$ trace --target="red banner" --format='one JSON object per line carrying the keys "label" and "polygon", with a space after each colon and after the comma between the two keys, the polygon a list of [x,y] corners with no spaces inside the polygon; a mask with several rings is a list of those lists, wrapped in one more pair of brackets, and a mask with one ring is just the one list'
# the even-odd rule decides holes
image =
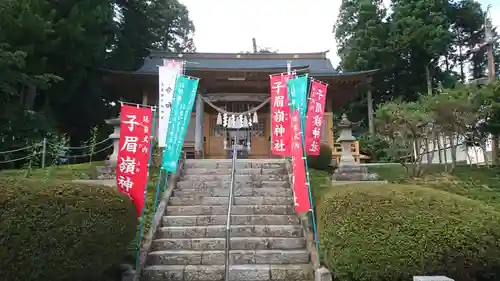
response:
{"label": "red banner", "polygon": [[151,124],[153,118],[151,108],[123,105],[122,104],[120,116],[120,132],[119,149],[116,174],[116,181],[119,191],[131,198],[135,205],[138,217],[140,216],[144,206],[145,194],[145,190],[147,182],[148,164],[150,148]]}
{"label": "red banner", "polygon": [[290,117],[290,108],[287,90],[287,82],[292,75],[275,75],[270,77],[271,95],[271,127],[272,133],[271,138],[272,150],[272,154],[280,156],[291,156],[291,140]]}
{"label": "red banner", "polygon": [[300,114],[298,110],[292,112],[291,120],[292,135],[291,154],[292,158],[293,174],[293,182],[294,200],[295,208],[296,212],[301,213],[310,211],[310,201],[306,177],[306,172],[305,168],[301,133]]}
{"label": "red banner", "polygon": [[324,119],[324,111],[326,99],[327,87],[326,85],[314,80],[313,79],[311,87],[306,121],[305,128],[305,150],[308,155],[320,155],[320,147],[321,137]]}

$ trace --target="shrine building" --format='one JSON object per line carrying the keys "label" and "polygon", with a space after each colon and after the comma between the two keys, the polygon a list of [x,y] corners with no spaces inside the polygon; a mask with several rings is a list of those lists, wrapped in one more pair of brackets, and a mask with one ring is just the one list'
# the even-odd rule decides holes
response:
{"label": "shrine building", "polygon": [[[325,108],[325,120],[321,137],[322,142],[329,145],[333,150],[334,158],[340,158],[341,147],[334,142],[333,131],[334,125],[333,112],[339,109],[355,95],[357,87],[363,83],[368,83],[377,70],[370,70],[358,72],[336,72],[325,52],[311,53],[170,53],[158,51],[152,51],[137,71],[115,71],[107,70],[103,82],[114,91],[120,93],[121,100],[146,105],[158,105],[158,66],[163,65],[164,60],[183,60],[186,75],[200,78],[198,92],[184,144],[184,150],[188,158],[226,158],[231,147],[231,140],[237,138],[239,143],[247,149],[247,158],[271,158],[270,94],[269,75],[287,71],[287,63],[291,62],[291,70],[299,74],[307,73],[316,79],[329,84]],[[237,129],[224,127],[221,122],[223,112],[234,115],[245,113],[245,124]],[[355,159],[359,161],[359,145],[356,141],[352,148]]]}

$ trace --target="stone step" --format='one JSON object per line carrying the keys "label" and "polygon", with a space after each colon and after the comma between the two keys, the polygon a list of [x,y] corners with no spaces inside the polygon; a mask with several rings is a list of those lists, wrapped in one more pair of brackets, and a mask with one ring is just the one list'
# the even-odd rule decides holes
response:
{"label": "stone step", "polygon": [[[277,174],[281,174],[285,172],[284,168],[279,167],[277,168],[242,168],[235,170],[236,174],[247,175],[256,175]],[[231,173],[231,167],[223,168],[188,168],[183,170],[183,175],[195,175],[214,174],[223,175]]]}
{"label": "stone step", "polygon": [[[284,180],[288,175],[278,174],[265,174],[261,175],[239,174],[235,174],[235,178],[236,182],[268,181],[279,180]],[[201,174],[203,175],[195,174],[185,174],[181,176],[181,180],[194,180],[203,182],[204,181],[231,181],[231,174]]]}
{"label": "stone step", "polygon": [[[295,214],[295,210],[293,205],[238,205],[232,206],[232,215],[249,214],[264,214],[287,215]],[[210,206],[202,205],[180,206],[167,206],[166,211],[166,215],[220,215],[227,214],[228,210],[227,204],[225,205],[216,205]]]}
{"label": "stone step", "polygon": [[[231,225],[296,225],[300,224],[299,218],[295,215],[277,215],[272,214],[268,215],[231,215]],[[225,225],[227,221],[227,215],[203,215],[199,216],[163,216],[163,226],[196,226],[219,225]]]}
{"label": "stone step", "polygon": [[[229,188],[230,184],[230,180],[201,181],[199,180],[182,180],[177,183],[176,187],[179,189],[185,189],[183,188],[202,190],[217,188]],[[262,181],[255,181],[249,180],[247,181],[240,181],[236,182],[234,188],[236,190],[240,188],[249,188],[272,187],[289,187],[288,181],[284,180]]]}
{"label": "stone step", "polygon": [[[197,250],[166,250],[164,251],[160,251],[150,252],[148,255],[148,264],[153,265],[225,265],[225,250],[207,250],[203,251]],[[309,262],[309,252],[305,249],[299,250],[231,250],[229,253],[229,261],[231,265],[250,264],[303,264]]]}
{"label": "stone step", "polygon": [[[199,196],[171,197],[169,201],[169,205],[174,206],[201,205],[227,205],[229,201],[229,197],[205,197],[201,195]],[[288,205],[293,204],[293,197],[288,197],[250,196],[245,197],[234,197],[233,204],[236,205]]]}
{"label": "stone step", "polygon": [[[303,237],[302,226],[300,225],[233,225],[230,230],[231,236],[236,237]],[[157,239],[166,238],[195,238],[210,237],[219,238],[226,237],[226,225],[217,225],[213,226],[171,226],[159,228]]]}
{"label": "stone step", "polygon": [[[286,160],[282,159],[238,159],[236,162],[236,169],[253,168],[259,168],[263,169],[272,168],[284,168]],[[232,159],[186,159],[184,166],[186,169],[193,168],[223,168],[228,169],[232,167]]]}
{"label": "stone step", "polygon": [[[291,238],[283,237],[230,237],[230,249],[235,250],[247,250],[284,249],[302,249],[306,248],[306,240],[302,237],[289,237]],[[152,250],[154,251],[174,249],[184,249],[207,250],[225,250],[225,238],[167,238],[165,239],[157,239],[152,241]]]}
{"label": "stone step", "polygon": [[[234,189],[233,196],[268,196],[289,197],[294,195],[291,189],[282,187],[264,187],[260,188],[250,187],[244,187],[242,188]],[[192,189],[184,188],[186,189],[174,189],[172,196],[177,197],[182,197],[196,195],[211,197],[225,197],[229,196],[229,188],[215,188],[200,190],[192,188]]]}
{"label": "stone step", "polygon": [[[274,265],[256,264],[248,264],[244,265],[230,265],[228,281],[309,281],[313,280],[313,267],[309,264],[278,264]],[[225,265],[156,265],[146,267],[143,271],[143,281],[162,281],[166,280],[171,281],[225,281]]]}

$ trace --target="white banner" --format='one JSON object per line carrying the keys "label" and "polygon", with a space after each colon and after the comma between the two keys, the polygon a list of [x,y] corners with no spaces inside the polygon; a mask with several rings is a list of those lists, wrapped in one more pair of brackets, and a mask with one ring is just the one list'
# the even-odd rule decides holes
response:
{"label": "white banner", "polygon": [[159,66],[159,105],[158,103],[159,111],[158,134],[158,143],[159,147],[165,147],[168,127],[169,123],[171,108],[177,75],[182,71],[182,62],[168,61],[165,66]]}

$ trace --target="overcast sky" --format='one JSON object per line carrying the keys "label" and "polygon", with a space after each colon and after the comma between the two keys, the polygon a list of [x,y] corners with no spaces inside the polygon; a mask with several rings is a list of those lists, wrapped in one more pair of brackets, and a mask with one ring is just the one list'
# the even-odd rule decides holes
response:
{"label": "overcast sky", "polygon": [[[195,37],[195,44],[198,52],[236,52],[252,50],[252,37],[256,37],[258,47],[265,47],[279,50],[279,52],[314,52],[330,50],[329,57],[335,67],[339,60],[336,54],[335,40],[332,32],[338,13],[341,0],[310,0],[306,1],[292,0],[254,0],[250,1],[236,0],[179,0],[186,5],[196,28]],[[500,1],[492,10],[494,25],[500,25]],[[498,0],[480,0],[484,7]]]}

